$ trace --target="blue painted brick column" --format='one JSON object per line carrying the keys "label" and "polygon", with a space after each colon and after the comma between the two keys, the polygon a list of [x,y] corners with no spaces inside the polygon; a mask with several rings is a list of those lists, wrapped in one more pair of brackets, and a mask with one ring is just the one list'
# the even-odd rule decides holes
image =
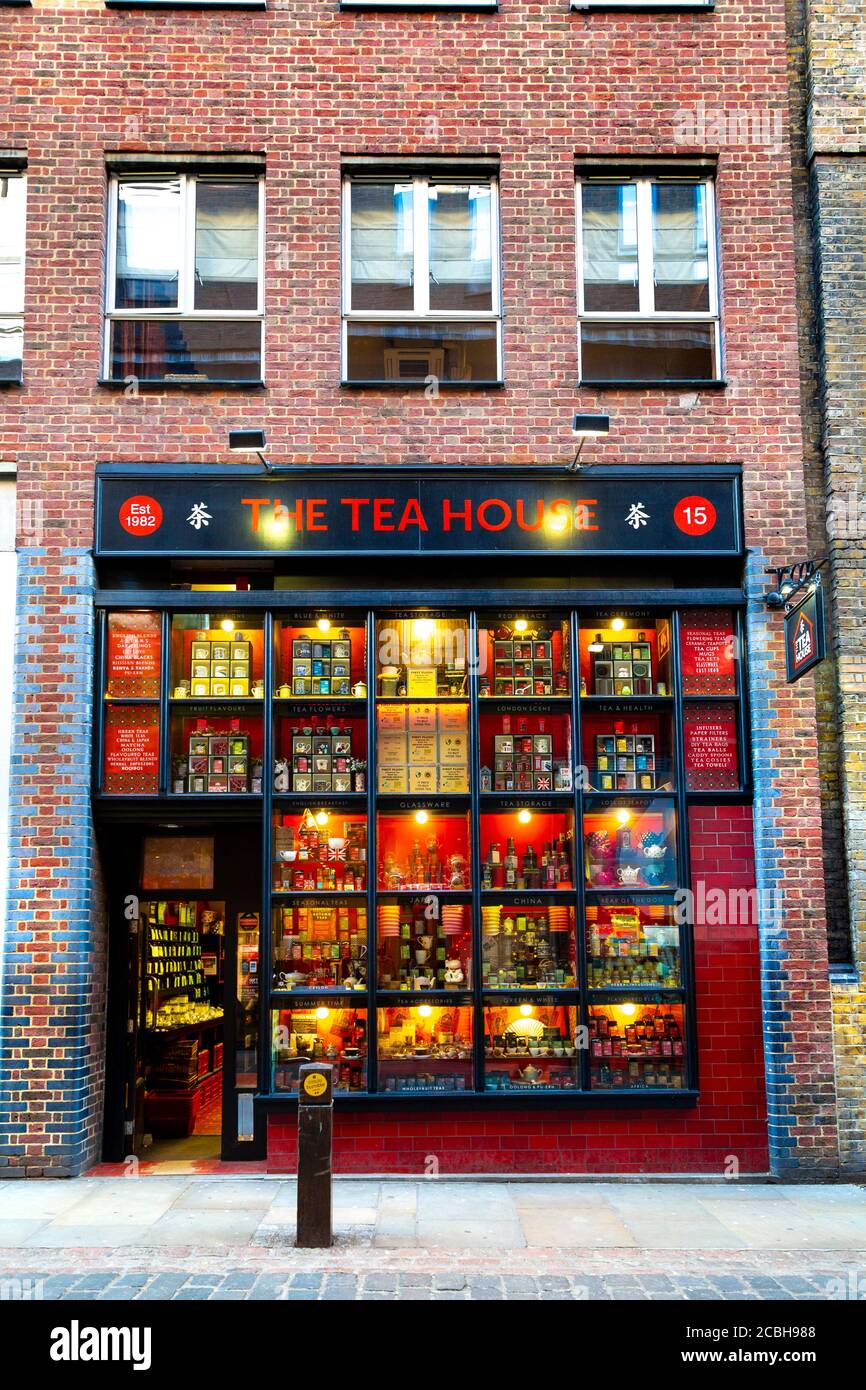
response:
{"label": "blue painted brick column", "polygon": [[98,1157],[101,1132],[105,985],[104,922],[90,802],[94,632],[92,558],[84,549],[25,548],[20,551],[10,792],[9,902],[0,1001],[0,1176],[75,1175]]}

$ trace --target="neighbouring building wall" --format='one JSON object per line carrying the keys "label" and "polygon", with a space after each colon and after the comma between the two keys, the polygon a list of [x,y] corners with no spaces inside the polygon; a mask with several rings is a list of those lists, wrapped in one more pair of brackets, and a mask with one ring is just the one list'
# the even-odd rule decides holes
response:
{"label": "neighbouring building wall", "polygon": [[11,748],[11,727],[13,704],[13,662],[16,592],[16,489],[14,469],[7,470],[0,463],[0,1011],[2,1006],[4,944],[7,913],[9,820],[9,779]]}

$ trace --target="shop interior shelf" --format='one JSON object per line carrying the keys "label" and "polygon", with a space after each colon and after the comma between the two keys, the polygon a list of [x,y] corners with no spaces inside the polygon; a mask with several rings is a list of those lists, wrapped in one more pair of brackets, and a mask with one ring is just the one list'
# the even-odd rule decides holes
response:
{"label": "shop interior shelf", "polygon": [[264,706],[264,700],[260,697],[244,696],[218,697],[191,696],[179,698],[171,697],[169,703],[172,708],[205,709],[210,711],[226,709],[236,706],[241,706],[245,709]]}
{"label": "shop interior shelf", "polygon": [[325,898],[337,901],[349,899],[359,901],[366,899],[367,894],[366,889],[350,891],[338,890],[308,890],[272,889],[272,897],[282,899],[312,899]]}
{"label": "shop interior shelf", "polygon": [[549,889],[499,888],[483,889],[481,893],[482,900],[510,902],[516,899],[533,899],[537,898],[572,901],[576,895],[576,886]]}
{"label": "shop interior shelf", "polygon": [[565,711],[571,706],[571,694],[566,695],[544,696],[479,696],[479,708],[481,712],[488,710],[495,712],[512,712],[521,710],[542,713],[548,708],[553,711]]}
{"label": "shop interior shelf", "polygon": [[673,702],[673,695],[605,695],[585,694],[580,697],[581,706],[639,706],[651,709],[657,707],[662,708],[669,707]]}

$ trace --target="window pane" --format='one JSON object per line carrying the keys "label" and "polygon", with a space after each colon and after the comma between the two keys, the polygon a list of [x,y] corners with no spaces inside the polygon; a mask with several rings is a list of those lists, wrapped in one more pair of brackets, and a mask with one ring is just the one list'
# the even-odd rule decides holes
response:
{"label": "window pane", "polygon": [[583,323],[581,328],[582,380],[713,380],[716,375],[714,364],[714,325],[710,323],[677,324],[631,323]]}
{"label": "window pane", "polygon": [[422,383],[429,375],[446,382],[498,381],[497,354],[497,325],[493,323],[425,323],[411,324],[370,324],[348,323],[347,379],[351,381],[384,380]]}
{"label": "window pane", "polygon": [[637,215],[636,188],[634,184],[606,185],[584,184],[582,188],[582,228],[584,303],[586,311],[636,311],[639,307]]}
{"label": "window pane", "polygon": [[490,1001],[484,1012],[485,1091],[528,1091],[574,1089],[579,1087],[580,1050],[577,1046],[577,1009],[569,1006],[539,1006],[515,1001],[500,1004]]}
{"label": "window pane", "polygon": [[414,308],[413,211],[413,188],[411,183],[387,183],[378,184],[355,183],[351,189],[351,309],[371,309],[375,310],[410,309]]}
{"label": "window pane", "polygon": [[691,185],[658,183],[652,186],[655,305],[656,311],[677,310],[705,311],[709,309],[709,278],[706,203],[706,188],[704,184]]}
{"label": "window pane", "polygon": [[18,381],[22,378],[23,328],[21,319],[0,319],[0,380],[9,381]]}
{"label": "window pane", "polygon": [[25,189],[25,181],[22,177],[0,176],[0,313],[20,313],[23,309],[24,281]]}
{"label": "window pane", "polygon": [[491,188],[487,185],[433,185],[428,192],[430,255],[429,281],[430,308],[435,309],[480,311],[493,309],[492,283]]}
{"label": "window pane", "polygon": [[196,186],[195,305],[196,309],[256,310],[258,301],[258,184],[253,182],[237,183],[215,183],[199,180]]}
{"label": "window pane", "polygon": [[118,191],[118,213],[115,300],[116,307],[169,308],[178,306],[178,286],[181,252],[181,199],[179,178],[120,183]]}
{"label": "window pane", "polygon": [[259,380],[261,376],[261,324],[257,322],[219,321],[118,321],[111,323],[111,378],[117,380],[131,375],[144,379],[190,379]]}

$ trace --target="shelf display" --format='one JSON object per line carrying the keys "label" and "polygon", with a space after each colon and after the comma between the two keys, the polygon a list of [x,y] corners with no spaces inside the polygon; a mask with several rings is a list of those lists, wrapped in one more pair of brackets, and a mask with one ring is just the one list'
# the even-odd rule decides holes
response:
{"label": "shelf display", "polygon": [[273,1050],[273,1091],[298,1093],[300,1065],[314,1061],[329,1062],[333,1068],[333,1088],[335,1092],[359,1092],[366,1090],[367,1012],[362,1009],[346,1008],[323,1004],[313,1007],[274,1010],[272,1014]]}
{"label": "shelf display", "polygon": [[377,818],[377,882],[380,890],[393,891],[441,890],[464,891],[471,888],[469,862],[469,814],[420,808],[396,814],[380,813]]}
{"label": "shelf display", "polygon": [[574,926],[574,907],[556,903],[537,904],[530,899],[525,903],[519,900],[504,904],[482,904],[482,987],[490,989],[535,988],[539,989],[574,988],[576,984],[576,946]]}
{"label": "shelf display", "polygon": [[572,1090],[579,1087],[580,1053],[577,1043],[577,1008],[570,1006],[509,1003],[484,1008],[484,1086],[486,1091],[509,1091]]}
{"label": "shelf display", "polygon": [[380,794],[424,796],[436,795],[463,795],[469,793],[469,703],[440,704],[432,703],[384,704],[379,702],[376,712],[377,764],[377,788]]}
{"label": "shelf display", "polygon": [[680,660],[683,695],[734,696],[737,690],[737,672],[738,646],[732,610],[694,609],[683,613],[680,626]]}
{"label": "shelf display", "polygon": [[494,813],[482,813],[480,819],[482,890],[486,892],[498,890],[533,891],[574,890],[573,817],[568,813],[521,808]]}
{"label": "shelf display", "polygon": [[674,922],[674,906],[661,900],[635,898],[632,902],[610,897],[587,902],[585,909],[586,926],[587,982],[590,989],[664,988],[673,990],[682,986],[679,926]]}
{"label": "shelf display", "polygon": [[468,696],[468,626],[465,619],[433,616],[403,617],[382,618],[377,624],[376,675],[376,695],[384,699],[430,700]]}
{"label": "shelf display", "polygon": [[280,991],[296,989],[365,989],[367,980],[367,911],[365,905],[313,899],[302,903],[281,903],[273,906],[273,988]]}
{"label": "shelf display", "polygon": [[480,789],[482,793],[532,792],[566,792],[572,790],[572,758],[571,719],[569,714],[528,714],[517,706],[517,711],[502,710],[490,715],[482,709],[479,716],[480,772]]}
{"label": "shelf display", "polygon": [[161,653],[161,614],[151,611],[110,613],[107,618],[106,651],[106,697],[113,699],[158,699],[160,691]]}
{"label": "shelf display", "polygon": [[472,987],[472,912],[470,903],[438,903],[426,897],[411,901],[379,900],[377,907],[378,985],[381,990],[465,990]]}
{"label": "shelf display", "polygon": [[275,893],[332,893],[363,894],[367,885],[367,818],[360,814],[346,814],[322,809],[315,813],[311,810],[303,813],[275,813],[271,842],[273,847],[272,886]]}
{"label": "shelf display", "polygon": [[236,712],[227,704],[218,714],[211,710],[201,714],[173,711],[171,726],[172,740],[171,790],[175,794],[211,795],[216,794],[245,795],[262,793],[262,720],[240,709]]}
{"label": "shelf display", "polygon": [[300,724],[279,718],[276,751],[273,766],[273,789],[276,794],[346,794],[366,791],[366,730],[363,720],[349,719]]}
{"label": "shelf display", "polygon": [[589,1011],[590,1089],[679,1090],[686,1086],[684,1012],[681,1004],[650,1005],[629,1001],[606,1006],[591,1005]]}
{"label": "shelf display", "polygon": [[202,961],[202,935],[220,937],[224,929],[223,905],[192,901],[141,902],[139,911],[144,930],[144,971],[146,983],[145,1026],[152,1031],[168,1031],[222,1018],[222,1010],[212,1007],[213,990],[204,972]]}
{"label": "shelf display", "polygon": [[650,713],[639,705],[613,701],[588,709],[582,720],[583,761],[588,771],[588,790],[607,792],[646,792],[674,789],[673,772],[673,715],[668,713]]}
{"label": "shelf display", "polygon": [[604,799],[593,797],[584,814],[584,855],[586,884],[593,889],[642,889],[674,888],[677,882],[676,817],[674,805],[658,799],[644,801],[632,800],[626,806]]}
{"label": "shelf display", "polygon": [[378,1009],[378,1048],[379,1088],[385,1092],[446,1094],[472,1090],[473,1042],[472,1009],[468,1006],[416,1005],[418,1006]]}
{"label": "shelf display", "polygon": [[637,618],[608,614],[582,619],[579,637],[580,696],[613,697],[621,698],[658,696],[669,697],[672,693],[671,658],[671,626],[668,618]]}
{"label": "shelf display", "polygon": [[264,694],[264,658],[262,621],[241,616],[182,615],[173,616],[171,633],[172,655],[171,695],[174,700],[227,700],[262,699]]}
{"label": "shelf display", "polygon": [[274,697],[278,700],[331,699],[340,700],[366,698],[366,671],[365,628],[355,622],[345,622],[334,614],[316,619],[302,618],[297,622],[279,622],[276,626],[276,654],[274,680]]}
{"label": "shelf display", "polygon": [[541,616],[518,617],[479,628],[479,697],[549,698],[555,696],[566,696],[570,693],[568,625],[566,619],[558,620],[547,614]]}

